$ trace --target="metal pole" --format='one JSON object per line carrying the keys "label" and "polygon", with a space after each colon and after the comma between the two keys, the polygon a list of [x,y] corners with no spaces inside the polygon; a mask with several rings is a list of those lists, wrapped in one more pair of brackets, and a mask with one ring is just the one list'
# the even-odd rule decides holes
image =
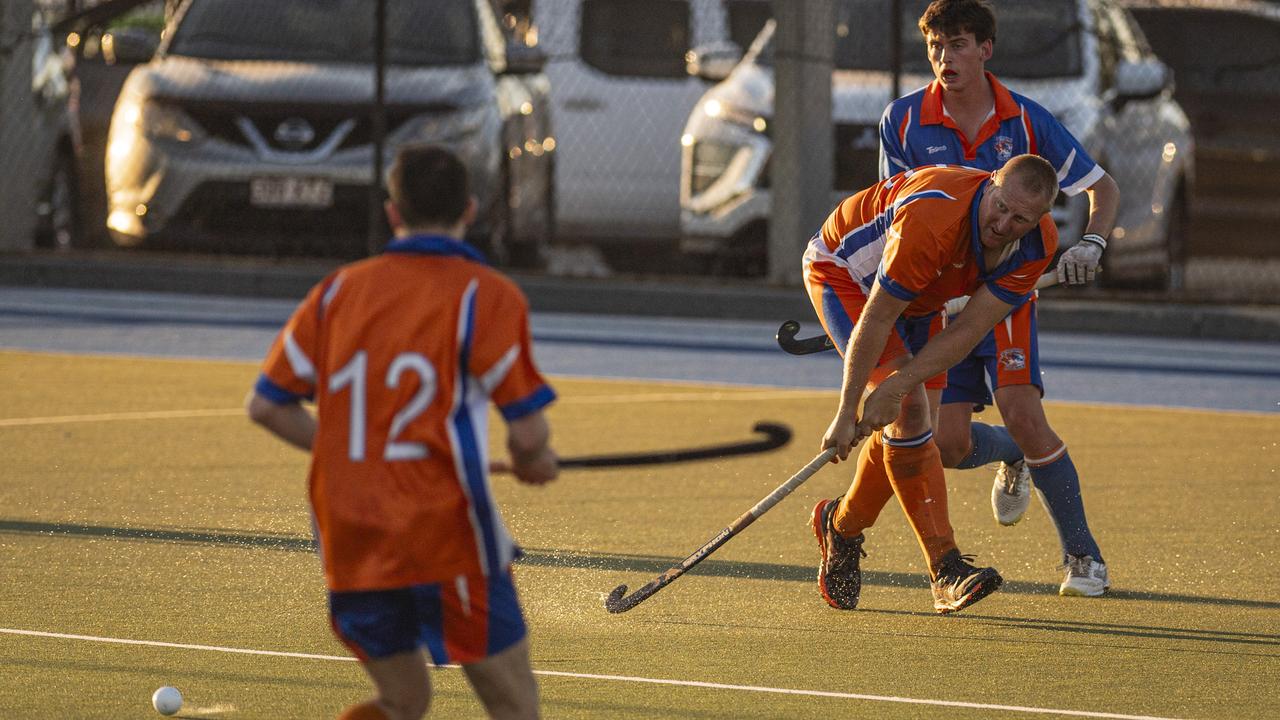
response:
{"label": "metal pole", "polygon": [[834,184],[834,137],[831,90],[835,38],[834,21],[834,0],[774,0],[773,9],[776,20],[774,143],[770,161],[772,177],[772,205],[769,224],[768,251],[768,279],[772,284],[791,285],[800,283],[802,249],[831,209]]}
{"label": "metal pole", "polygon": [[892,0],[891,7],[890,30],[890,63],[892,79],[891,93],[889,102],[901,96],[900,88],[902,71],[902,0]]}
{"label": "metal pole", "polygon": [[385,97],[387,0],[377,0],[375,12],[374,46],[375,54],[375,90],[371,119],[373,156],[372,161],[372,174],[368,194],[368,225],[366,247],[368,254],[372,255],[378,252],[388,238],[382,237],[383,174],[386,121]]}

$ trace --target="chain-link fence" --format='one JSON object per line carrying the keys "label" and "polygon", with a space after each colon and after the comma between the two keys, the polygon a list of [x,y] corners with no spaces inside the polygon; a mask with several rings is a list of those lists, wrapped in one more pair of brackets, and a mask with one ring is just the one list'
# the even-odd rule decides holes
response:
{"label": "chain-link fence", "polygon": [[[201,252],[341,258],[358,256],[386,232],[378,212],[372,149],[413,141],[445,141],[466,157],[484,210],[473,237],[503,264],[537,266],[577,248],[601,251],[617,273],[632,270],[637,248],[655,251],[660,270],[764,276],[769,227],[777,211],[773,180],[794,156],[773,158],[779,115],[775,102],[774,3],[831,3],[835,44],[831,105],[831,204],[878,178],[879,125],[886,103],[934,80],[917,22],[925,2],[914,0],[341,0],[318,4],[301,0],[2,0],[0,152],[10,169],[3,248],[129,246]],[[1280,131],[1270,117],[1280,102],[1280,7],[1243,0],[996,0],[997,36],[987,68],[1009,87],[1050,110],[1121,187],[1121,206],[1104,265],[1110,283],[1171,289],[1184,295],[1269,301],[1280,283],[1280,246],[1269,231],[1280,211]],[[1063,199],[1055,211],[1066,245],[1079,238],[1089,210],[1084,193]],[[377,5],[386,2],[385,54],[375,48]],[[374,103],[378,57],[385,57],[384,104]]]}

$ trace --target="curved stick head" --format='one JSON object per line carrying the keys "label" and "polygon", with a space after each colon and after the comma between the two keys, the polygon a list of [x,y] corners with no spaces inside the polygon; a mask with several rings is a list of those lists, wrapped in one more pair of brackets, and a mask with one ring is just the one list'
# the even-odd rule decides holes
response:
{"label": "curved stick head", "polygon": [[610,592],[604,602],[606,610],[611,613],[619,613],[631,608],[627,603],[623,602],[623,598],[627,590],[627,585],[623,584],[618,586]]}
{"label": "curved stick head", "polygon": [[793,320],[788,320],[783,322],[776,334],[775,339],[781,342],[794,340],[800,329],[800,322]]}

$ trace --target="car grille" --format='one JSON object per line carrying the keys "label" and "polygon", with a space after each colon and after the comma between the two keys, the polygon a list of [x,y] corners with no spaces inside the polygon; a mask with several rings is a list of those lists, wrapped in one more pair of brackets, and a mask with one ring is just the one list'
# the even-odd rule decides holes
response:
{"label": "car grille", "polygon": [[692,150],[691,194],[698,195],[704,192],[718,179],[724,174],[738,149],[736,145],[706,141],[694,143]]}
{"label": "car grille", "polygon": [[[264,208],[251,206],[248,182],[202,182],[162,231],[171,244],[220,252],[329,257],[357,257],[365,254],[369,215],[368,188],[363,185],[339,185],[334,187],[332,207],[320,209]],[[378,228],[380,237],[386,237],[385,228]]]}
{"label": "car grille", "polygon": [[[834,190],[851,193],[870,187],[878,181],[879,146],[877,126],[871,125],[840,124],[835,127],[834,152]],[[770,171],[772,161],[771,157],[756,183],[759,188],[769,188],[771,184]]]}
{"label": "car grille", "polygon": [[[370,116],[371,108],[365,105],[287,106],[256,105],[230,106],[224,103],[192,103],[183,101],[181,108],[211,136],[241,146],[250,146],[249,140],[237,124],[239,117],[247,119],[272,149],[287,152],[305,152],[313,150],[325,143],[339,125],[348,120],[355,120],[355,125],[336,149],[343,149],[365,146],[372,142],[373,128]],[[393,133],[412,118],[425,114],[448,114],[458,110],[448,103],[414,106],[389,106],[386,110],[386,132]],[[277,131],[286,120],[295,122],[301,120],[312,130],[311,138],[305,142],[282,142],[277,136]]]}

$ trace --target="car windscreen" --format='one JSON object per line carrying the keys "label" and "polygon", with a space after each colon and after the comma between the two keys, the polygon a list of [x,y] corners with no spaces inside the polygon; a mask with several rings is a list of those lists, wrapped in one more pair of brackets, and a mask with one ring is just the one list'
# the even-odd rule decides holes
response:
{"label": "car windscreen", "polygon": [[[1082,72],[1080,26],[1072,4],[1071,12],[1064,12],[1062,0],[1022,0],[1002,5],[997,18],[996,42],[993,56],[986,68],[1000,77],[1029,79],[1079,76]],[[890,3],[879,0],[837,0],[836,9],[834,65],[839,70],[891,70]],[[917,23],[928,3],[921,0],[904,0],[902,22],[902,69],[904,73],[932,74]],[[760,47],[756,62],[772,66],[773,37]]]}
{"label": "car windscreen", "polygon": [[[375,56],[373,44],[376,4],[363,0],[220,0],[192,3],[181,19],[168,49],[168,54],[219,60],[254,60],[308,62],[373,62]],[[398,65],[428,66],[476,63],[481,57],[474,0],[389,0],[387,10],[387,62]]]}
{"label": "car windscreen", "polygon": [[1263,18],[1216,9],[1192,8],[1158,8],[1135,8],[1131,11],[1155,53],[1174,69],[1177,88],[1184,91],[1275,97],[1280,94],[1280,84],[1275,77],[1280,68],[1280,18]]}

